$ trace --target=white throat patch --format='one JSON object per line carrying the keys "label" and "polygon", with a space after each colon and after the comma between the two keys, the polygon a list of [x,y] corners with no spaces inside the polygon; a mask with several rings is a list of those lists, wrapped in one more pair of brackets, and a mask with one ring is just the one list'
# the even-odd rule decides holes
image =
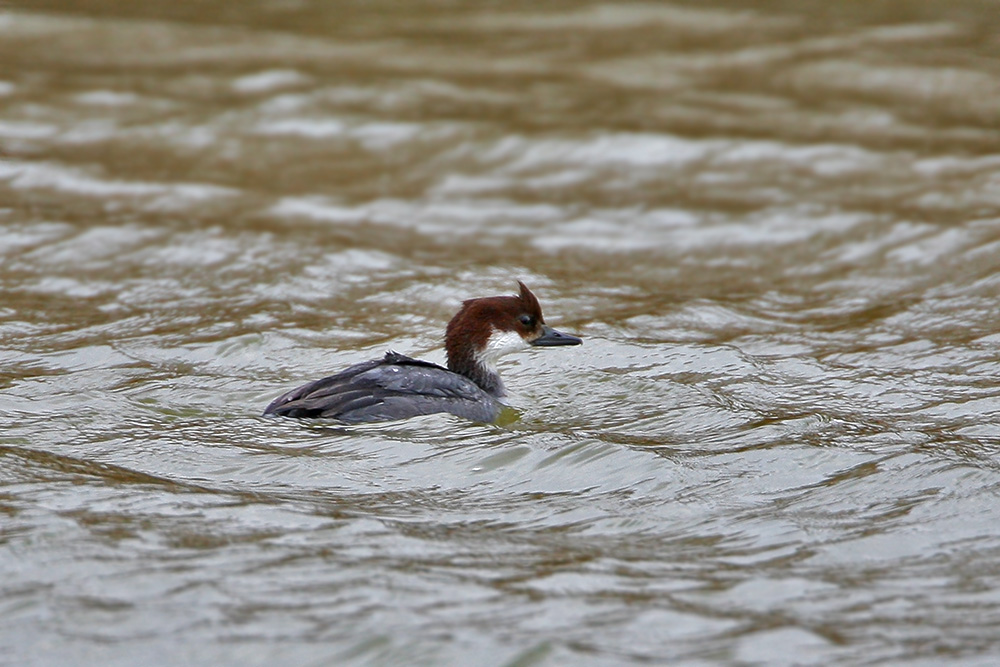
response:
{"label": "white throat patch", "polygon": [[492,370],[496,369],[496,363],[499,358],[504,355],[529,348],[530,344],[526,341],[515,331],[503,331],[494,329],[491,334],[484,349],[475,355],[476,362]]}

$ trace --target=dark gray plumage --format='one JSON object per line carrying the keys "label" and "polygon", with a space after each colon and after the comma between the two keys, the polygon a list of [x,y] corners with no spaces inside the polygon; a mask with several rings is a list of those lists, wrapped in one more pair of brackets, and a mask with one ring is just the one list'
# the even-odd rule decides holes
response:
{"label": "dark gray plumage", "polygon": [[494,422],[502,410],[502,404],[471,380],[436,364],[389,351],[384,357],[354,365],[337,374],[306,384],[275,399],[265,410],[264,415],[335,419],[347,423],[373,422],[446,412],[477,422]]}

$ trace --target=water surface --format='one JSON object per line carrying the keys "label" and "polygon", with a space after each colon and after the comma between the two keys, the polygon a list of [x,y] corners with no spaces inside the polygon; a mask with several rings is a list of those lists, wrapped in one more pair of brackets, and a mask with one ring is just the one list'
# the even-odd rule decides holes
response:
{"label": "water surface", "polygon": [[[993,664],[1000,653],[1000,58],[996,6],[984,2],[442,3],[196,2],[47,1],[0,14],[0,556],[0,659],[17,665],[336,664],[620,665],[625,664]],[[514,355],[501,367],[520,419],[504,426],[482,426],[439,415],[387,424],[347,427],[260,418],[263,407],[283,390],[392,349],[440,362],[443,327],[464,298],[515,292],[517,278],[534,288],[552,325],[585,337],[585,346]]]}

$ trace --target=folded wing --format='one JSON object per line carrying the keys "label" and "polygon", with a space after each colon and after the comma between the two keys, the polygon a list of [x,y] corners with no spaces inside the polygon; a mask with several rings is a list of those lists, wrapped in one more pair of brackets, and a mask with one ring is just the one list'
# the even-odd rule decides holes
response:
{"label": "folded wing", "polygon": [[352,366],[339,373],[299,387],[279,397],[266,408],[265,415],[313,418],[331,418],[347,423],[354,423],[393,420],[434,413],[445,412],[478,422],[493,422],[500,413],[501,404],[470,380],[433,363],[418,360],[390,351],[385,357]]}

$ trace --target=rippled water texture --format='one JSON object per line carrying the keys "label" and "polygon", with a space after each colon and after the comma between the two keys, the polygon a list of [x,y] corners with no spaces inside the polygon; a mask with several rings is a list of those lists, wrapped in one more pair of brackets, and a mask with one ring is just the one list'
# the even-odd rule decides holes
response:
{"label": "rippled water texture", "polygon": [[[0,661],[18,665],[341,664],[515,665],[726,664],[997,664],[1000,635],[1000,11],[989,1],[627,3],[239,2],[45,0],[0,15]],[[501,368],[521,418],[498,427],[441,416],[349,428],[259,417],[266,402],[295,385],[392,349],[440,361],[442,329],[463,298],[512,293],[521,278],[537,292],[551,325],[585,337],[585,345],[513,355]]]}

